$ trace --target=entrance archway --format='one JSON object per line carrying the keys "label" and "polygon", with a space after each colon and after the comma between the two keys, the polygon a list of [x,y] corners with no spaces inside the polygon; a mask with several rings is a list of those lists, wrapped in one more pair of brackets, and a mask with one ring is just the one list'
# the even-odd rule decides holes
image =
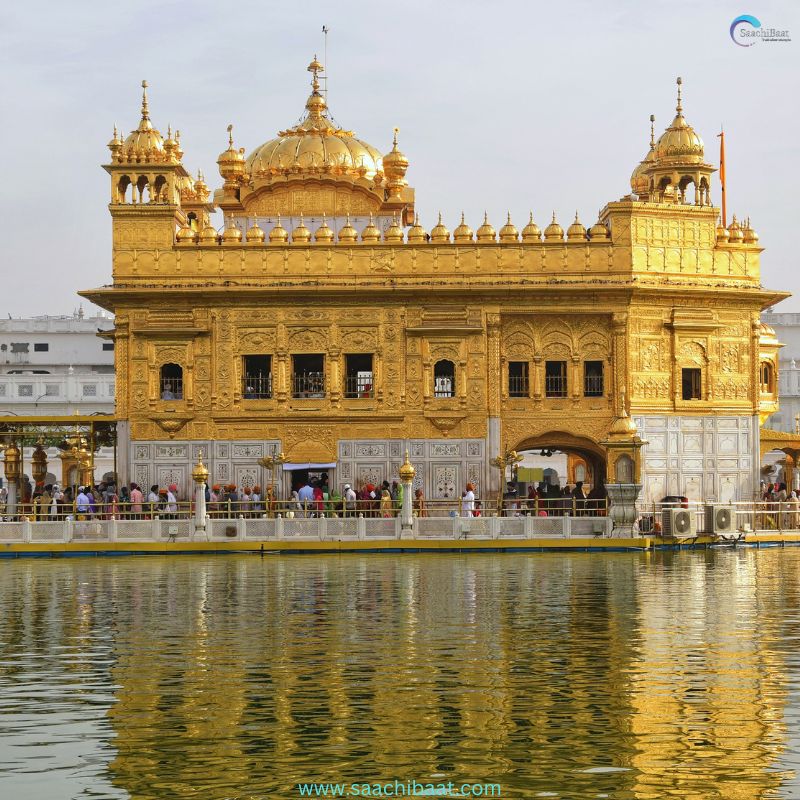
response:
{"label": "entrance archway", "polygon": [[[566,474],[562,476],[565,482],[573,484],[579,479],[593,486],[604,486],[606,473],[606,453],[603,447],[588,438],[577,436],[564,431],[553,431],[522,439],[513,449],[522,454],[529,453],[550,454],[562,453],[567,455]],[[584,478],[578,477],[582,469]],[[553,457],[545,455],[545,458]]]}

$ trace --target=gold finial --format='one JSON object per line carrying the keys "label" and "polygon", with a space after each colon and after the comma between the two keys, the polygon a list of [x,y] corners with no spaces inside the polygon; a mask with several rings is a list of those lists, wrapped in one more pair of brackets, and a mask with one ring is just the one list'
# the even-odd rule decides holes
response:
{"label": "gold finial", "polygon": [[396,148],[398,144],[398,139],[399,127],[394,127],[393,146]]}
{"label": "gold finial", "polygon": [[149,120],[149,114],[147,96],[146,92],[148,85],[147,81],[143,80],[141,84],[143,90],[141,111],[143,120]]}
{"label": "gold finial", "polygon": [[556,215],[555,211],[553,211],[552,216],[552,223],[556,223]]}
{"label": "gold finial", "polygon": [[650,118],[651,127],[650,147],[653,148],[655,147],[654,129],[655,115],[651,113]]}
{"label": "gold finial", "polygon": [[678,114],[682,114],[681,90],[682,82],[682,78],[678,77],[676,82],[677,84],[677,103],[676,110]]}
{"label": "gold finial", "polygon": [[575,213],[575,218],[574,222],[577,223],[579,223],[579,217],[577,209]]}
{"label": "gold finial", "polygon": [[413,481],[416,471],[409,459],[409,452],[406,447],[404,461],[399,470],[399,475],[403,483],[410,483]]}
{"label": "gold finial", "polygon": [[232,137],[233,124],[229,124],[227,127],[227,130],[229,134],[229,147],[233,149],[233,135]]}
{"label": "gold finial", "polygon": [[115,122],[113,129],[113,137],[116,141],[119,137],[118,129]]}

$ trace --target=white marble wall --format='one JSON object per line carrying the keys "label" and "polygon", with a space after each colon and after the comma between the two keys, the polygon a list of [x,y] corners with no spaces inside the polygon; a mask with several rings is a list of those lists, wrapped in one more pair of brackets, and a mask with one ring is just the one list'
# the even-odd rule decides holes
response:
{"label": "white marble wall", "polygon": [[699,417],[664,415],[635,415],[634,419],[642,439],[648,442],[643,451],[642,502],[655,502],[667,495],[683,495],[694,501],[711,500],[722,502],[752,499],[759,481],[759,431],[757,418],[746,416]]}
{"label": "white marble wall", "polygon": [[[332,485],[340,491],[346,482],[357,488],[366,483],[380,484],[384,480],[399,480],[399,471],[406,447],[416,471],[414,488],[421,487],[427,498],[448,499],[459,497],[467,482],[474,483],[477,497],[482,496],[485,480],[485,439],[402,440],[339,440],[337,467],[328,471]],[[177,484],[181,498],[188,498],[191,491],[191,471],[201,451],[210,475],[209,484],[233,482],[240,486],[264,485],[268,478],[267,471],[257,464],[259,458],[281,449],[280,440],[238,442],[224,441],[183,442],[167,441],[130,443],[130,479],[146,489],[155,484],[164,487],[171,483]],[[275,478],[282,488],[282,497],[290,490],[290,476],[279,471]]]}

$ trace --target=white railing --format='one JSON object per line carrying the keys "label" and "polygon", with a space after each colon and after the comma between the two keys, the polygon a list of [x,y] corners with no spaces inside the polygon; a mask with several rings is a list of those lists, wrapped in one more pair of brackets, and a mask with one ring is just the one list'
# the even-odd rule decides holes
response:
{"label": "white railing", "polygon": [[413,518],[412,528],[403,530],[400,517],[278,517],[206,517],[204,530],[195,531],[194,520],[187,518],[117,519],[68,519],[56,521],[0,521],[0,543],[95,542],[160,542],[197,540],[266,542],[271,541],[299,542],[306,541],[383,541],[397,539],[492,540],[611,536],[612,522],[610,517],[434,517]]}

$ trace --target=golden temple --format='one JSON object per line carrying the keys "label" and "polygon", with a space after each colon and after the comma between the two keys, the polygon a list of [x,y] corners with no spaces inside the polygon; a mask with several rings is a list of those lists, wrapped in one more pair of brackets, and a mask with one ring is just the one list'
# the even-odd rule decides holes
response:
{"label": "golden temple", "polygon": [[[787,294],[761,287],[759,260],[762,248],[748,220],[724,224],[712,201],[714,172],[701,139],[684,116],[680,78],[675,119],[657,140],[652,125],[649,149],[630,177],[631,193],[608,202],[588,229],[576,215],[565,231],[554,215],[543,231],[531,216],[520,232],[510,216],[497,232],[487,215],[474,233],[463,217],[451,234],[441,217],[429,232],[421,226],[407,177],[410,162],[395,141],[386,155],[333,122],[318,79],[324,68],[315,58],[310,64],[311,90],[303,120],[247,153],[230,139],[217,161],[222,184],[212,195],[200,172],[194,179],[185,167],[179,133],[163,135],[152,124],[145,85],[139,126],[124,140],[115,130],[109,146],[113,235],[113,284],[80,294],[115,314],[116,381],[120,479],[145,485],[176,483],[189,493],[192,466],[202,450],[213,482],[261,483],[258,460],[274,449],[285,451],[284,492],[290,485],[292,469],[325,469],[336,486],[396,479],[406,447],[417,469],[415,483],[431,498],[457,497],[468,480],[485,499],[496,495],[502,479],[488,464],[497,453],[545,448],[563,450],[585,465],[593,483],[643,483],[649,500],[669,494],[723,500],[750,499],[759,479],[759,423],[777,408],[777,338],[758,315]],[[210,215],[218,209],[225,214],[224,230],[216,230]]]}

